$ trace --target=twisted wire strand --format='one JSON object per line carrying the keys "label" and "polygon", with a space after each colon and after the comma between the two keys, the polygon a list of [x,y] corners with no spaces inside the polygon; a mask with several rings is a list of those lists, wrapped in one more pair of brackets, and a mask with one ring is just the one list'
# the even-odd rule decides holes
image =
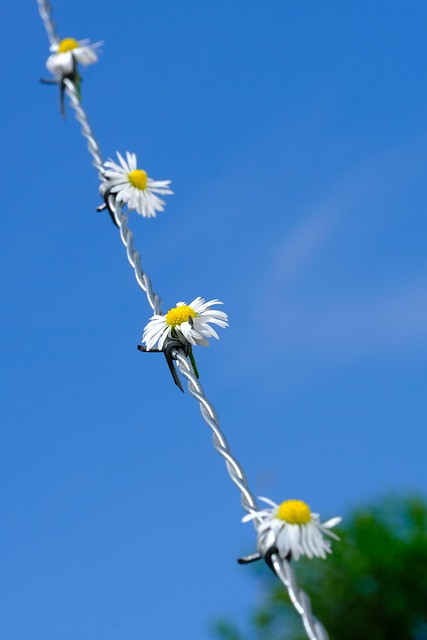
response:
{"label": "twisted wire strand", "polygon": [[[128,217],[122,210],[120,203],[117,203],[114,194],[109,193],[108,196],[108,207],[114,218],[116,223],[120,230],[120,234],[122,241],[125,246],[128,260],[134,270],[136,281],[146,295],[148,302],[155,314],[161,314],[161,299],[159,295],[153,291],[153,287],[150,277],[143,270],[140,262],[141,260],[139,252],[134,248],[134,236],[128,226]],[[104,174],[104,169],[100,149],[89,123],[87,115],[80,103],[74,83],[69,79],[65,79],[64,82],[66,92],[70,100],[70,104],[75,113],[76,120],[81,124],[81,130],[82,136],[87,140],[87,148],[93,160],[92,164],[98,171],[99,179],[102,181]],[[102,183],[100,189],[102,197],[105,195],[105,188]]]}
{"label": "twisted wire strand", "polygon": [[128,260],[134,270],[135,277],[139,286],[145,293],[149,304],[153,310],[155,314],[161,314],[161,299],[159,295],[153,291],[153,287],[150,277],[142,269],[140,261],[141,260],[139,252],[133,247],[134,239],[133,234],[127,226],[128,218],[126,214],[122,212],[121,204],[117,202],[113,194],[108,194],[108,207],[110,211],[114,216],[116,223],[120,230],[120,234],[122,241],[125,246]]}
{"label": "twisted wire strand", "polygon": [[93,159],[92,165],[98,170],[100,180],[104,173],[103,163],[99,146],[90,127],[87,115],[80,103],[77,93],[75,85],[68,77],[63,80],[65,91],[70,100],[71,106],[75,113],[76,120],[81,124],[81,132],[87,143],[87,148]]}
{"label": "twisted wire strand", "polygon": [[[180,374],[187,379],[189,393],[198,401],[202,417],[212,431],[212,440],[215,450],[224,458],[227,471],[230,478],[240,491],[242,508],[246,511],[258,510],[257,502],[250,489],[246,475],[241,465],[232,453],[227,440],[220,427],[218,416],[213,406],[207,398],[201,385],[196,377],[190,361],[180,350],[173,350],[173,356],[177,361]],[[312,614],[310,600],[307,594],[298,587],[294,571],[290,563],[275,554],[271,555],[271,565],[279,579],[287,590],[292,604],[301,617],[307,635],[310,640],[328,640],[328,634],[318,619]],[[125,246],[128,260],[132,267],[138,284],[147,297],[148,302],[155,314],[161,314],[161,298],[153,289],[150,277],[143,270],[140,263],[140,254],[134,247],[134,237],[128,226],[128,218],[115,198],[114,194],[107,194],[108,209],[112,214],[120,231],[121,240]],[[76,120],[80,123],[82,136],[86,139],[88,150],[93,160],[92,164],[98,171],[98,176],[102,182],[104,172],[103,163],[99,146],[94,136],[86,114],[80,103],[74,83],[66,77],[63,82],[71,106],[75,113]],[[52,18],[52,8],[48,0],[37,0],[40,14],[51,45],[59,42],[55,24]],[[101,195],[105,196],[105,188],[101,185]],[[258,523],[254,519],[254,525],[257,530]]]}
{"label": "twisted wire strand", "polygon": [[[228,473],[232,481],[240,490],[242,507],[247,511],[258,510],[257,502],[249,487],[245,472],[231,451],[227,440],[220,427],[218,416],[213,406],[206,397],[203,388],[194,373],[191,364],[181,352],[174,350],[173,355],[177,360],[180,373],[187,379],[189,392],[199,403],[202,416],[212,431],[213,435],[212,439],[214,448],[224,459]],[[287,590],[292,604],[301,617],[307,635],[310,640],[328,640],[328,635],[322,624],[312,613],[310,600],[307,594],[298,587],[295,573],[290,563],[285,559],[280,558],[276,552],[271,555],[271,564],[277,576]],[[257,530],[257,523],[255,519],[254,524]]]}
{"label": "twisted wire strand", "polygon": [[217,452],[224,458],[227,470],[230,477],[233,482],[240,490],[242,507],[247,511],[258,510],[257,502],[249,487],[245,472],[237,460],[232,454],[227,440],[219,425],[219,419],[213,406],[206,398],[204,391],[193,370],[191,364],[185,356],[179,351],[175,350],[173,354],[177,361],[180,372],[187,379],[189,392],[199,403],[202,416],[212,431],[213,437],[213,445]]}
{"label": "twisted wire strand", "polygon": [[40,15],[45,27],[49,41],[50,41],[51,45],[59,43],[59,37],[56,31],[56,26],[53,20],[52,15],[52,8],[48,0],[37,0]]}
{"label": "twisted wire strand", "polygon": [[310,640],[329,640],[329,636],[321,623],[312,613],[310,600],[308,596],[303,590],[298,587],[295,573],[292,566],[286,559],[281,559],[275,552],[271,556],[272,566],[278,578],[287,589],[291,602],[296,610],[300,615],[307,635]]}

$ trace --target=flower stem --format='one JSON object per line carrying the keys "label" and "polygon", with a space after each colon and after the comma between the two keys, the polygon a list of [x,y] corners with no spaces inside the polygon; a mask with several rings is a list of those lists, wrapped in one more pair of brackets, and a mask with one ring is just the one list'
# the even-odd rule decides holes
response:
{"label": "flower stem", "polygon": [[189,352],[189,357],[195,373],[197,379],[199,379],[199,373],[195,360],[193,353],[192,347],[190,347]]}

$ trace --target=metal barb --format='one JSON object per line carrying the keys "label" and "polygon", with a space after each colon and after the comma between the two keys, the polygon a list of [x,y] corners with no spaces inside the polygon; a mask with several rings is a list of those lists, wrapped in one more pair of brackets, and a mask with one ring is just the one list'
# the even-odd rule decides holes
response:
{"label": "metal barb", "polygon": [[110,189],[106,189],[103,196],[104,198],[104,204],[99,206],[96,210],[101,211],[107,209],[113,223],[119,229],[119,225],[116,219],[116,218],[115,214],[110,206],[109,201],[111,194],[112,196],[111,191]]}
{"label": "metal barb", "polygon": [[67,74],[62,75],[61,79],[58,81],[60,92],[60,111],[62,116],[64,120],[66,119],[65,102],[65,95],[67,86],[66,82],[71,83],[73,87],[79,101],[81,100],[81,88],[80,88],[82,80],[78,72],[77,67],[77,63],[74,57],[72,57],[73,64],[73,68],[71,72]]}
{"label": "metal barb", "polygon": [[137,345],[137,349],[142,352],[149,353],[164,353],[172,377],[176,386],[184,393],[184,391],[176,369],[174,363],[177,358],[177,351],[183,351],[187,358],[191,347],[190,342],[184,345],[180,340],[171,338],[165,341],[163,349],[154,348],[149,350],[143,345]]}
{"label": "metal barb", "polygon": [[39,80],[41,84],[52,85],[58,85],[60,81],[56,79],[50,78],[40,78]]}
{"label": "metal barb", "polygon": [[[238,561],[239,564],[246,564],[262,559],[266,562],[267,566],[275,573],[274,567],[273,565],[272,558],[274,554],[278,554],[278,548],[274,545],[264,554],[258,552],[242,558],[239,558]],[[291,552],[286,557],[286,561],[290,562],[292,558]]]}
{"label": "metal barb", "polygon": [[237,561],[239,564],[243,565],[247,564],[252,563],[261,559],[262,557],[260,553],[256,553],[244,557],[238,558]]}

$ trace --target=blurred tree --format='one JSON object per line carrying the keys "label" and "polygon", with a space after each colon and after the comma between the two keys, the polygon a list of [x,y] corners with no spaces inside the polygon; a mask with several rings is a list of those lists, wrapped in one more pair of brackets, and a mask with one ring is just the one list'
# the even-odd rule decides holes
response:
{"label": "blurred tree", "polygon": [[[320,559],[310,560],[303,558],[297,564],[297,580],[311,598],[314,612],[324,625],[332,640],[427,640],[427,503],[421,497],[388,497],[367,507],[355,510],[339,527],[340,543],[333,543],[333,554],[325,561]],[[239,630],[234,624],[223,619],[215,625],[215,635],[223,640],[306,640],[300,620],[290,604],[286,591],[264,564],[257,570],[264,585],[265,595],[263,604],[255,612],[244,631]]]}

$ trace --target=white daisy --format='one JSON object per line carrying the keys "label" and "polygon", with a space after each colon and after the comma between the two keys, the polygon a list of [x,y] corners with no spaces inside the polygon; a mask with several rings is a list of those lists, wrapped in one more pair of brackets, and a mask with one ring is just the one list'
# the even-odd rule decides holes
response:
{"label": "white daisy", "polygon": [[157,211],[163,211],[166,203],[154,194],[173,194],[173,191],[168,188],[170,184],[171,180],[157,181],[151,179],[144,170],[137,168],[137,159],[134,153],[126,152],[126,162],[118,151],[117,154],[120,165],[110,159],[104,163],[105,174],[105,180],[103,184],[103,190],[109,189],[116,197],[117,202],[121,202],[127,204],[129,210],[135,210],[144,217],[154,217]]}
{"label": "white daisy", "polygon": [[228,326],[228,317],[226,313],[216,310],[209,310],[214,304],[224,304],[218,300],[213,300],[206,302],[202,297],[198,297],[189,305],[181,301],[165,315],[154,315],[144,329],[142,342],[146,343],[147,350],[152,349],[158,341],[158,348],[162,349],[164,342],[168,337],[178,339],[184,344],[188,342],[194,345],[208,346],[208,338],[214,337],[219,340],[218,333],[207,323],[212,323],[224,328]]}
{"label": "white daisy", "polygon": [[334,517],[321,525],[319,514],[312,513],[308,505],[301,500],[286,500],[279,505],[266,498],[259,498],[272,507],[258,511],[254,511],[243,517],[242,522],[257,520],[255,524],[257,531],[257,549],[264,557],[271,548],[277,548],[279,556],[284,560],[290,552],[293,559],[297,561],[302,554],[310,558],[315,557],[326,558],[326,554],[331,552],[331,543],[322,536],[326,535],[338,541],[340,539],[329,530],[341,522],[342,518]]}
{"label": "white daisy", "polygon": [[54,75],[60,78],[73,72],[75,63],[80,63],[85,66],[97,62],[98,58],[95,49],[104,44],[101,42],[90,44],[89,40],[84,40],[78,41],[73,38],[65,38],[58,43],[51,45],[50,49],[53,53],[49,57],[46,63],[48,70]]}

